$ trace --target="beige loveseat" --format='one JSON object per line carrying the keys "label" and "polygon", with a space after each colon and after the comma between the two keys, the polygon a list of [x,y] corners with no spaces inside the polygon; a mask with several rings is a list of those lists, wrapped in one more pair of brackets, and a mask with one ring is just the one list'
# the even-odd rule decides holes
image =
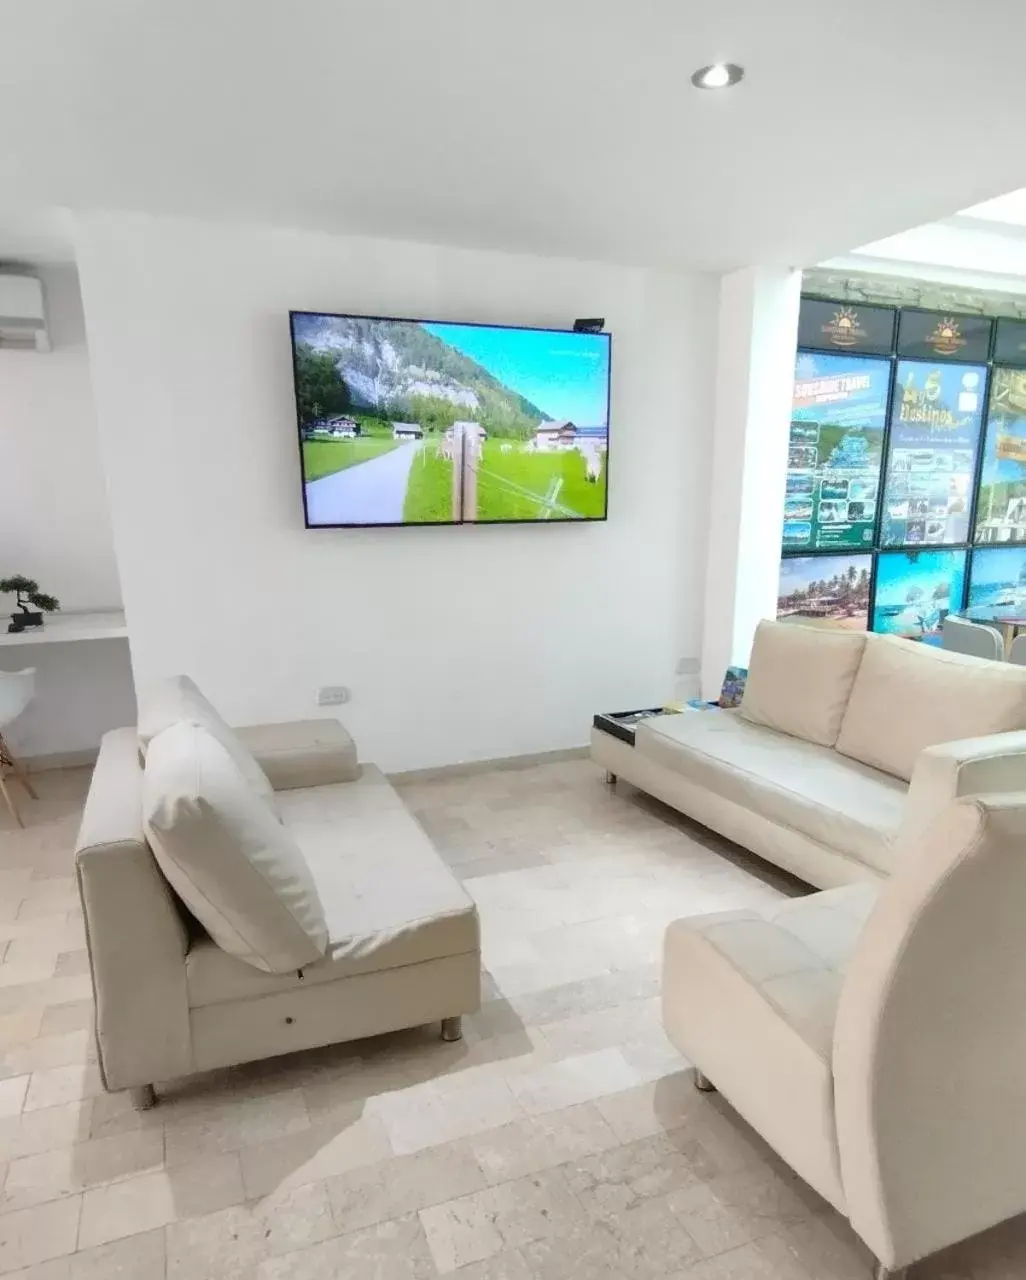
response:
{"label": "beige loveseat", "polygon": [[815,886],[825,888],[889,876],[899,850],[916,841],[935,814],[960,795],[1026,788],[1026,668],[978,659],[895,638],[767,622],[758,627],[743,706],[738,710],[693,711],[655,717],[639,723],[634,747],[595,728],[592,733],[592,756],[614,779],[618,776]]}
{"label": "beige loveseat", "polygon": [[473,903],[380,771],[372,765],[358,766],[352,741],[336,721],[319,720],[236,730],[272,788],[277,821],[302,852],[323,912],[318,958],[289,972],[267,972],[222,949],[187,913],[159,867],[143,828],[144,777],[136,728],[114,730],[103,739],[75,853],[95,999],[95,1022],[101,1072],[108,1090],[132,1088],[138,1105],[153,1105],[153,1082],[443,1019],[444,1038],[460,1036],[460,1016],[479,1007],[480,953],[478,917]]}

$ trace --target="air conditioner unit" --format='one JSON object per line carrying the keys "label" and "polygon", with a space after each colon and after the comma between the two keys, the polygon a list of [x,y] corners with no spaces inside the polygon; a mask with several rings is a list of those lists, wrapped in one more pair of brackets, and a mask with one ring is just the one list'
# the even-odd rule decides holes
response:
{"label": "air conditioner unit", "polygon": [[47,326],[42,282],[37,277],[16,271],[0,271],[0,349],[9,348],[28,350],[50,351],[50,342]]}

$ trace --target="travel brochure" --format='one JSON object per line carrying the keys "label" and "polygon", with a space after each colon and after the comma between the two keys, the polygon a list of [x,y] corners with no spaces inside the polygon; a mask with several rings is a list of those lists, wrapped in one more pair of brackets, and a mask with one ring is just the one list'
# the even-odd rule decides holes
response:
{"label": "travel brochure", "polygon": [[778,619],[799,618],[822,621],[853,630],[865,630],[868,623],[872,554],[824,555],[785,558],[781,564],[777,608]]}
{"label": "travel brochure", "polygon": [[925,549],[917,551],[880,552],[877,562],[877,575],[871,627],[873,631],[940,645],[943,620],[947,613],[962,608],[967,553],[963,550]]}
{"label": "travel brochure", "polygon": [[975,540],[978,544],[1026,542],[1026,372],[996,367],[992,378],[980,489],[976,517]]}
{"label": "travel brochure", "polygon": [[783,544],[785,549],[862,547],[872,544],[891,367],[888,360],[844,355],[799,353],[796,363],[787,472]]}
{"label": "travel brochure", "polygon": [[881,545],[887,547],[912,547],[927,544],[956,544],[968,541],[970,508],[978,442],[983,415],[986,368],[981,366],[933,365],[916,361],[899,361],[894,387]]}

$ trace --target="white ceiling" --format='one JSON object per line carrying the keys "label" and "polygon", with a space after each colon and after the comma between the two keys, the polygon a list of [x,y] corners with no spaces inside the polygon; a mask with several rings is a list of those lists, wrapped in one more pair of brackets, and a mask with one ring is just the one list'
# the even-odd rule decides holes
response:
{"label": "white ceiling", "polygon": [[[1014,144],[1026,121],[1020,74],[1026,15],[1023,0],[862,0],[837,7],[818,0],[176,0],[0,0],[0,208],[118,207],[185,213],[620,261],[722,269],[757,261],[805,265],[1026,184],[1026,152]],[[693,68],[722,58],[746,65],[743,85],[724,93],[696,92],[687,80]],[[0,257],[10,256],[0,212]]]}

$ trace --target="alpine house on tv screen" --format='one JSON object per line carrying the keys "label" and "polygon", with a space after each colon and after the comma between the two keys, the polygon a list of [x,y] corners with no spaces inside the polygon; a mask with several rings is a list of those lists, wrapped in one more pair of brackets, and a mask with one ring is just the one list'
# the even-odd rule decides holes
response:
{"label": "alpine house on tv screen", "polygon": [[290,314],[306,525],[320,527],[602,520],[606,518],[611,339],[608,334],[295,312]]}

